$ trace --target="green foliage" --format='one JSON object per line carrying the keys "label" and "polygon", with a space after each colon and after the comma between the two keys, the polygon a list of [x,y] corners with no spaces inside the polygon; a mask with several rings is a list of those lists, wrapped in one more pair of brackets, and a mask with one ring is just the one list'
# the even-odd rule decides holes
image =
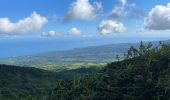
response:
{"label": "green foliage", "polygon": [[72,80],[68,82],[63,81],[59,84],[55,86],[57,87],[51,92],[49,96],[49,100],[169,100],[170,98],[170,45],[168,44],[161,44],[160,46],[156,47],[152,47],[151,43],[144,45],[142,41],[139,49],[135,49],[134,47],[131,47],[128,52],[126,60],[111,63],[107,65],[104,69],[102,69],[99,73],[80,77],[75,78]]}
{"label": "green foliage", "polygon": [[170,98],[170,45],[168,44],[160,43],[160,45],[156,47],[149,43],[147,45],[142,42],[138,49],[132,46],[129,49],[125,59],[121,61],[120,56],[117,55],[118,62],[109,63],[106,67],[102,68],[99,72],[95,72],[99,69],[96,66],[90,63],[94,67],[87,67],[85,66],[77,69],[77,66],[81,63],[77,63],[71,66],[74,70],[68,69],[70,70],[65,70],[65,68],[59,72],[47,71],[29,67],[20,67],[16,66],[0,65],[0,100],[169,100]]}
{"label": "green foliage", "polygon": [[58,73],[46,71],[34,68],[26,67],[11,66],[5,65],[0,65],[0,100],[48,100],[48,97],[47,99],[49,92],[57,85],[55,84],[59,84],[61,79],[67,81],[68,81],[74,77],[79,75],[80,76],[86,74],[90,74],[96,72],[96,69],[94,68],[82,68],[74,70],[66,70]]}

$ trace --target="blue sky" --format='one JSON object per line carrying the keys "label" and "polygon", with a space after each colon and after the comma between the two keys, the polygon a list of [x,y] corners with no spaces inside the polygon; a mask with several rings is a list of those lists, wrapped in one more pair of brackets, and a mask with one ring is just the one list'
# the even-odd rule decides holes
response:
{"label": "blue sky", "polygon": [[[68,37],[79,37],[83,38],[106,37],[112,38],[117,37],[127,37],[130,39],[143,37],[150,38],[162,38],[169,39],[170,36],[169,31],[170,27],[169,24],[162,27],[166,28],[159,28],[159,26],[155,26],[152,24],[167,24],[165,23],[158,23],[161,21],[153,22],[154,20],[159,18],[159,15],[154,18],[153,14],[160,15],[158,14],[163,14],[163,16],[169,16],[170,12],[166,13],[170,8],[168,6],[169,0],[0,0],[0,37],[8,36],[12,37],[16,36],[21,38],[29,36],[34,37],[61,37],[59,38]],[[156,6],[161,4],[161,7],[166,9],[161,12],[156,13]],[[170,22],[169,18],[160,18],[160,20],[165,20],[162,22]],[[149,14],[153,8],[155,11],[150,17]],[[77,9],[79,4],[85,9]],[[23,20],[26,18],[30,18],[29,21]],[[5,26],[4,20],[8,22]],[[84,11],[84,15],[80,16]],[[147,17],[148,20],[144,22]],[[66,17],[68,17],[66,21],[65,20]],[[9,18],[7,20],[3,18]],[[19,21],[23,21],[20,24]],[[36,20],[37,16],[39,19]],[[30,16],[34,15],[34,17]]]}
{"label": "blue sky", "polygon": [[55,50],[66,50],[75,48],[116,43],[135,43],[141,41],[154,41],[165,40],[170,39],[170,0],[0,0],[0,46],[1,44],[0,53],[0,58],[3,57],[21,56],[52,51]]}

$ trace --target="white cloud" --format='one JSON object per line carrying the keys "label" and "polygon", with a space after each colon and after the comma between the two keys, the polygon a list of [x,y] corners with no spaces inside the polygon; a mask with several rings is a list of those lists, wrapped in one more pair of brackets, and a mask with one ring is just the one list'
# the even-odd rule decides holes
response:
{"label": "white cloud", "polygon": [[131,19],[135,19],[140,18],[144,16],[144,12],[141,10],[137,8],[135,3],[129,4],[128,4],[127,0],[118,0],[120,1],[120,5],[114,6],[112,10],[109,15],[109,18],[114,19],[120,19],[124,18]]}
{"label": "white cloud", "polygon": [[42,32],[42,36],[52,37],[53,36],[57,35],[57,32],[50,30],[52,31],[46,32]]}
{"label": "white cloud", "polygon": [[73,28],[71,28],[68,32],[69,35],[78,36],[76,35],[81,35],[82,34],[81,31],[82,30],[80,30],[75,27]]}
{"label": "white cloud", "polygon": [[125,6],[127,4],[127,0],[120,0],[120,3],[123,5],[121,6]]}
{"label": "white cloud", "polygon": [[120,33],[125,31],[126,30],[125,26],[121,23],[116,21],[110,20],[105,20],[101,22],[98,28],[100,34],[103,35],[107,35],[113,33]]}
{"label": "white cloud", "polygon": [[158,5],[153,8],[149,13],[149,14],[144,20],[144,27],[148,29],[155,30],[170,30],[170,3],[168,3],[167,6]]}
{"label": "white cloud", "polygon": [[48,21],[47,18],[41,16],[35,12],[33,12],[29,17],[22,19],[15,23],[11,22],[9,18],[0,18],[0,33],[3,34],[12,34],[25,33],[29,32],[36,31],[42,28],[44,24],[45,25]]}
{"label": "white cloud", "polygon": [[125,9],[119,6],[117,6],[113,8],[109,16],[109,17],[113,19],[122,18],[122,15],[124,18],[123,11]]}
{"label": "white cloud", "polygon": [[93,20],[96,16],[97,11],[102,8],[102,4],[100,3],[98,3],[96,2],[94,7],[92,4],[90,4],[89,0],[75,0],[77,1],[73,2],[69,8],[69,9],[64,19],[65,22],[69,22],[68,21],[76,19],[77,20],[87,20],[85,21]]}
{"label": "white cloud", "polygon": [[109,16],[109,17],[114,19],[119,18],[125,17],[126,15],[124,14],[128,13],[124,10],[127,10],[125,8],[127,5],[127,0],[119,0],[120,4],[120,5],[114,7],[111,12]]}
{"label": "white cloud", "polygon": [[97,13],[97,11],[101,12],[103,9],[103,7],[102,2],[94,2],[94,6]]}

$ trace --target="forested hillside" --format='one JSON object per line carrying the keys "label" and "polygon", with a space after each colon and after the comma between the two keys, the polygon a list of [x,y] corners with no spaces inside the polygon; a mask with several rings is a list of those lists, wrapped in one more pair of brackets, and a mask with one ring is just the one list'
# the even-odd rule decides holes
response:
{"label": "forested hillside", "polygon": [[58,73],[46,71],[34,68],[28,67],[9,66],[7,65],[0,65],[0,100],[48,100],[48,95],[52,88],[53,89],[60,81],[61,80],[71,80],[72,78],[86,74],[90,74],[96,72],[96,69],[92,68],[82,68],[75,70],[70,70],[72,71],[67,70]]}
{"label": "forested hillside", "polygon": [[50,93],[49,100],[169,100],[170,98],[170,45],[168,44],[162,44],[160,41],[160,46],[156,47],[152,47],[152,44],[144,45],[142,42],[139,49],[134,49],[136,48],[132,47],[129,49],[125,60],[121,61],[114,62],[109,64],[102,70],[96,74],[88,75],[74,79],[74,80],[68,82],[64,81],[61,82],[56,85],[54,90]]}
{"label": "forested hillside", "polygon": [[170,46],[168,43],[163,45],[160,41],[160,46],[152,46],[152,43],[148,43],[146,46],[142,41],[139,49],[134,48],[136,47],[131,46],[128,51],[123,57],[127,59],[122,60],[117,56],[118,61],[110,63],[106,66],[100,70],[96,67],[88,68],[82,68],[74,70],[66,70],[58,72],[48,71],[38,69],[30,67],[23,67],[4,65],[0,65],[0,100],[166,100],[170,99]]}

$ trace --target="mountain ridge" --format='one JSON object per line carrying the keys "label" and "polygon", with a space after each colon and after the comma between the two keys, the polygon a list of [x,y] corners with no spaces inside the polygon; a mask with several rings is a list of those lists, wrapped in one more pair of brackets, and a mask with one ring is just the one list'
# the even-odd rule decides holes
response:
{"label": "mountain ridge", "polygon": [[[50,70],[71,69],[75,69],[81,67],[86,67],[99,65],[103,66],[108,63],[117,60],[116,57],[118,54],[122,59],[124,55],[131,45],[132,46],[136,47],[137,49],[139,45],[139,43],[120,43],[118,44],[111,44],[99,46],[93,46],[81,48],[76,48],[71,50],[61,51],[55,51],[44,53],[28,56],[18,57],[14,57],[2,59],[0,59],[0,63],[2,64],[6,64],[22,66],[28,66],[45,69]],[[160,42],[157,41],[152,41],[153,44],[156,45]],[[165,44],[165,42],[169,43],[170,41],[170,40],[163,41]],[[146,43],[148,43],[147,41]]]}

